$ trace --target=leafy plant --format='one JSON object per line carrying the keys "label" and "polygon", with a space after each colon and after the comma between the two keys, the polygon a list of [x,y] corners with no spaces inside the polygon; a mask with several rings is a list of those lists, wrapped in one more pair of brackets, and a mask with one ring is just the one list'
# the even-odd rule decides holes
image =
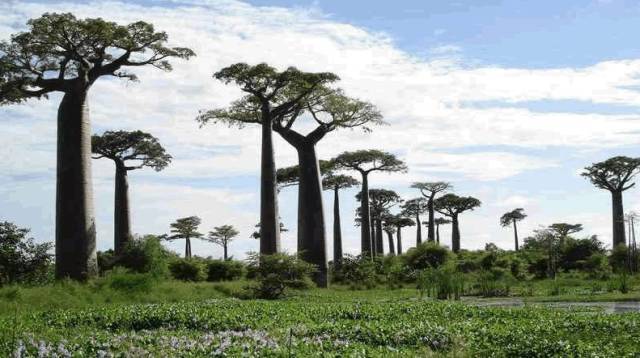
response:
{"label": "leafy plant", "polygon": [[256,298],[271,299],[275,299],[283,297],[288,289],[305,289],[313,286],[310,276],[315,272],[316,268],[312,265],[296,257],[298,256],[281,253],[270,255],[263,255],[252,253],[249,257],[249,266],[255,274],[256,284],[252,285],[248,287],[254,294]]}

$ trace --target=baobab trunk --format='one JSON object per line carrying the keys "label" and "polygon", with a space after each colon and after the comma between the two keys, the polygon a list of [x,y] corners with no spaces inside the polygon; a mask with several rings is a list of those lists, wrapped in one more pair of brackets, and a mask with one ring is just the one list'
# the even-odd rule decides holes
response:
{"label": "baobab trunk", "polygon": [[278,212],[276,183],[276,170],[274,156],[272,129],[272,120],[267,120],[268,116],[263,115],[262,132],[261,165],[261,180],[260,221],[260,254],[264,255],[268,255],[276,253],[280,251],[280,232]]}
{"label": "baobab trunk", "polygon": [[371,231],[371,239],[370,237],[371,243],[371,248],[372,256],[376,257],[375,256],[377,255],[376,242],[376,233],[375,220],[372,220]]}
{"label": "baobab trunk", "polygon": [[85,85],[76,84],[76,88],[65,93],[58,109],[58,123],[56,197],[56,277],[84,280],[97,274],[96,243],[96,233],[93,200],[91,164],[91,130],[87,97],[87,89]]}
{"label": "baobab trunk", "polygon": [[457,254],[460,250],[460,235],[459,228],[458,217],[459,216],[456,215],[452,216],[452,251]]}
{"label": "baobab trunk", "polygon": [[398,255],[401,255],[403,251],[402,248],[402,244],[401,229],[399,226],[397,229],[397,251]]}
{"label": "baobab trunk", "polygon": [[376,225],[376,239],[375,237],[376,243],[376,254],[382,256],[384,255],[383,245],[383,238],[382,221],[381,219],[377,219],[376,221],[375,219]]}
{"label": "baobab trunk", "polygon": [[226,243],[223,246],[223,255],[224,261],[228,261],[228,247]]}
{"label": "baobab trunk", "polygon": [[418,212],[416,215],[417,230],[416,235],[416,246],[420,245],[422,243],[421,228],[420,216]]}
{"label": "baobab trunk", "polygon": [[515,241],[515,251],[519,251],[519,243],[518,238],[517,225],[515,220],[513,220],[514,233]]}
{"label": "baobab trunk", "polygon": [[389,249],[389,254],[391,255],[395,255],[395,250],[394,246],[393,237],[391,232],[387,232]]}
{"label": "baobab trunk", "polygon": [[128,188],[128,174],[126,169],[124,163],[120,161],[116,161],[115,187],[114,210],[114,248],[116,255],[121,254],[129,241],[132,239],[131,231],[130,214]]}
{"label": "baobab trunk", "polygon": [[436,243],[439,244],[440,244],[439,226],[440,225],[436,225]]}
{"label": "baobab trunk", "polygon": [[432,194],[429,198],[427,205],[428,207],[428,241],[432,242],[435,241],[434,226],[434,217],[435,219],[434,210],[434,200],[435,194]]}
{"label": "baobab trunk", "polygon": [[370,256],[371,257],[373,256],[372,245],[372,241],[370,223],[369,193],[368,188],[368,173],[362,172],[362,181],[361,214],[362,212],[361,221],[361,254]]}
{"label": "baobab trunk", "polygon": [[622,195],[622,191],[612,191],[612,215],[613,237],[613,247],[617,247],[615,246],[626,243],[624,223],[624,216]]}
{"label": "baobab trunk", "polygon": [[342,261],[342,248],[341,225],[340,219],[339,196],[339,189],[337,186],[334,190],[334,207],[333,230],[333,241],[334,261],[334,265],[336,268],[340,268]]}
{"label": "baobab trunk", "polygon": [[319,166],[314,145],[303,145],[297,147],[300,172],[298,210],[298,252],[302,253],[302,259],[316,266],[317,270],[313,276],[314,281],[318,287],[327,287],[328,284],[327,275],[326,233],[322,195],[322,187]]}

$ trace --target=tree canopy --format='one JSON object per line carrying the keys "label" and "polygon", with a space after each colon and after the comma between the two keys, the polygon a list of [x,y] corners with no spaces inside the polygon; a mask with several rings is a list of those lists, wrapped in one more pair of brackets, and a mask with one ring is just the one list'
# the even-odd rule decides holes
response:
{"label": "tree canopy", "polygon": [[[369,196],[370,200],[371,214],[376,218],[381,218],[385,212],[386,213],[388,209],[397,204],[402,202],[402,200],[398,194],[394,190],[380,189],[369,189]],[[362,192],[359,192],[356,196],[356,200],[360,201],[362,197]]]}
{"label": "tree canopy", "polygon": [[346,175],[341,175],[329,174],[324,177],[322,181],[323,188],[326,190],[331,190],[342,189],[351,187],[361,184],[358,180],[350,176]]}
{"label": "tree canopy", "polygon": [[346,169],[358,171],[362,173],[367,174],[373,171],[396,172],[407,172],[407,167],[405,163],[392,154],[378,150],[371,149],[369,150],[361,150],[350,152],[344,152],[333,159],[337,169]]}
{"label": "tree canopy", "polygon": [[424,198],[414,198],[405,201],[401,206],[402,210],[402,215],[411,217],[415,217],[417,215],[424,213],[427,209],[427,200]]}
{"label": "tree canopy", "polygon": [[441,197],[435,200],[434,204],[437,211],[444,215],[452,217],[457,215],[462,212],[469,210],[472,210],[481,205],[480,200],[472,197],[461,197],[454,194],[446,194]]}
{"label": "tree canopy", "polygon": [[554,233],[560,238],[564,238],[573,233],[579,232],[583,230],[582,224],[555,223],[550,225],[548,229]]}
{"label": "tree canopy", "polygon": [[633,187],[635,183],[628,184],[638,172],[640,165],[640,158],[634,158],[623,156],[616,156],[601,162],[595,163],[590,166],[586,167],[581,175],[589,179],[593,185],[599,188],[611,191],[623,191]]}
{"label": "tree canopy", "polygon": [[206,239],[206,240],[217,244],[223,246],[227,245],[230,242],[239,234],[239,231],[235,229],[232,225],[222,225],[224,226],[215,227],[213,231],[210,231]]}
{"label": "tree canopy", "polygon": [[168,240],[199,238],[204,235],[198,231],[198,228],[201,223],[201,219],[196,216],[188,217],[177,219],[174,223],[170,224],[172,234],[167,237]]}
{"label": "tree canopy", "polygon": [[158,139],[150,134],[138,130],[130,132],[126,131],[107,131],[100,135],[96,135],[92,136],[92,150],[96,155],[94,159],[106,158],[123,163],[129,161],[135,161],[135,165],[125,167],[129,170],[145,167],[150,167],[157,171],[164,169],[170,163],[172,158],[159,143]]}
{"label": "tree canopy", "polygon": [[430,197],[434,196],[438,193],[448,190],[452,188],[451,184],[447,182],[414,182],[411,186],[411,188],[415,188],[420,190],[423,196]]}
{"label": "tree canopy", "polygon": [[506,213],[501,216],[500,221],[501,226],[506,226],[511,225],[514,221],[518,221],[522,220],[528,216],[524,213],[524,208],[517,208],[513,210]]}

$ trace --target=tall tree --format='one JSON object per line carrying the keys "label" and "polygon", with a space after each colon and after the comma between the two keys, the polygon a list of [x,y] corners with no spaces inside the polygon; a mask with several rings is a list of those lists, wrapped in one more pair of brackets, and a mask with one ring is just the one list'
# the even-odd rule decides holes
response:
{"label": "tall tree", "polygon": [[333,223],[333,259],[334,265],[337,269],[341,266],[343,254],[342,247],[342,237],[339,200],[339,190],[349,188],[359,184],[359,181],[350,176],[344,175],[337,175],[331,174],[323,177],[323,188],[326,190],[333,190],[334,194]]}
{"label": "tall tree", "polygon": [[563,239],[574,233],[581,232],[583,228],[582,224],[555,223],[549,226],[548,229],[552,231],[559,239]]}
{"label": "tall tree", "polygon": [[353,170],[359,172],[362,178],[362,200],[360,200],[360,207],[362,215],[361,230],[361,253],[372,257],[371,224],[371,220],[369,202],[368,175],[374,171],[387,172],[407,172],[407,167],[404,162],[396,158],[393,154],[377,150],[360,150],[351,152],[344,152],[333,159],[337,169]]}
{"label": "tall tree", "polygon": [[460,248],[459,214],[465,211],[474,209],[480,206],[481,202],[477,199],[472,197],[461,197],[454,194],[446,194],[435,200],[434,205],[435,210],[442,214],[451,218],[452,224],[452,251],[456,253],[459,252]]}
{"label": "tall tree", "polygon": [[387,222],[391,223],[395,226],[396,232],[397,255],[401,255],[403,253],[402,238],[402,228],[404,227],[411,226],[415,225],[414,221],[410,218],[406,217],[402,213],[393,216],[392,218],[387,218]]}
{"label": "tall tree", "polygon": [[435,219],[436,231],[436,241],[439,245],[440,243],[440,238],[439,229],[440,225],[444,225],[452,223],[451,222],[451,220],[449,220],[443,217],[439,217]]}
{"label": "tall tree", "polygon": [[416,246],[421,244],[422,240],[420,214],[424,213],[428,208],[427,204],[427,200],[424,198],[415,198],[406,201],[401,207],[403,211],[402,212],[403,216],[411,217],[415,218],[415,222],[417,223],[416,240]]}
{"label": "tall tree", "polygon": [[190,49],[165,46],[169,36],[164,32],[156,32],[153,25],[140,21],[124,26],[98,18],[78,19],[72,14],[47,13],[39,18],[28,21],[28,31],[14,34],[9,41],[0,41],[0,105],[32,98],[42,98],[53,92],[63,92],[63,97],[58,109],[57,129],[56,242],[56,277],[61,278],[85,279],[97,273],[95,226],[91,170],[91,126],[89,116],[88,95],[90,89],[97,79],[104,76],[136,80],[136,76],[124,68],[149,65],[167,71],[173,69],[167,59],[172,58],[188,59],[195,54]]}
{"label": "tall tree", "polygon": [[246,94],[232,103],[228,108],[202,111],[196,120],[202,125],[211,122],[225,124],[242,128],[248,124],[256,124],[261,126],[261,172],[260,217],[260,253],[268,255],[280,252],[280,237],[277,192],[276,169],[273,144],[272,129],[280,123],[292,123],[304,111],[308,98],[323,85],[338,80],[336,75],[329,73],[311,73],[303,72],[293,67],[280,71],[264,63],[253,66],[243,63],[237,63],[222,69],[214,74],[215,78],[227,84],[234,83]]}
{"label": "tall tree", "polygon": [[208,236],[205,240],[209,241],[221,246],[223,249],[223,257],[226,262],[228,259],[228,244],[240,233],[231,225],[222,225],[224,226],[215,227],[214,230],[209,232]]}
{"label": "tall tree", "polygon": [[[386,216],[389,215],[389,209],[394,206],[402,202],[402,200],[395,191],[384,189],[369,189],[371,223],[375,226],[375,250],[371,250],[377,255],[383,255],[383,222]],[[363,195],[363,190],[356,195],[357,201],[362,201]]]}
{"label": "tall tree", "polygon": [[608,190],[612,196],[612,216],[613,238],[613,247],[626,243],[625,232],[623,202],[622,193],[636,184],[630,182],[638,172],[640,165],[640,158],[632,158],[624,156],[616,156],[601,162],[595,163],[590,166],[586,167],[581,175],[589,179],[593,185],[601,189]]}
{"label": "tall tree", "polygon": [[448,190],[452,188],[451,184],[447,182],[414,182],[411,187],[414,188],[419,189],[422,195],[427,199],[428,221],[427,228],[428,226],[427,239],[432,242],[435,241],[435,232],[434,209],[434,201],[437,195]]}
{"label": "tall tree", "polygon": [[192,258],[191,239],[203,237],[203,234],[198,231],[198,228],[201,223],[201,219],[195,215],[188,217],[177,219],[174,223],[170,224],[172,234],[165,238],[170,241],[174,240],[185,239],[185,258]]}
{"label": "tall tree", "polygon": [[150,134],[140,131],[129,132],[125,131],[108,131],[100,135],[92,135],[92,150],[95,155],[94,159],[106,158],[112,160],[115,165],[114,225],[114,249],[116,254],[121,254],[126,244],[132,239],[130,207],[128,189],[128,171],[149,167],[157,171],[163,170],[170,162],[172,158],[159,143],[158,139]]}
{"label": "tall tree", "polygon": [[388,241],[389,255],[395,255],[395,247],[393,239],[393,235],[397,230],[395,225],[393,221],[393,216],[389,215],[384,218],[383,229],[386,234],[387,234]]}
{"label": "tall tree", "polygon": [[517,222],[522,220],[528,216],[524,212],[524,208],[517,208],[513,210],[506,213],[501,216],[500,221],[501,226],[505,227],[508,226],[513,225],[514,232],[515,246],[515,250],[518,251],[519,249],[518,233],[517,228]]}

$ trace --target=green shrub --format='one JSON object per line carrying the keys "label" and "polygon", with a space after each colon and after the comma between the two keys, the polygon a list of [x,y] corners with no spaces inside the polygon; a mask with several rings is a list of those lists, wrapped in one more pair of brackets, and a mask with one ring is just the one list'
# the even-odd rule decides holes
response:
{"label": "green shrub", "polygon": [[421,244],[416,247],[409,249],[405,255],[406,264],[410,269],[420,271],[430,268],[437,268],[445,264],[449,258],[450,254],[447,249],[432,242],[427,242]]}
{"label": "green shrub", "polygon": [[611,274],[611,268],[608,264],[607,257],[603,254],[597,253],[592,255],[586,259],[583,265],[584,270],[586,271],[591,279],[607,279]]}
{"label": "green shrub", "polygon": [[474,287],[476,288],[478,294],[484,297],[495,297],[508,296],[514,280],[509,271],[502,268],[496,267],[490,270],[483,270],[478,273],[476,277],[476,282]]}
{"label": "green shrub", "polygon": [[228,261],[220,260],[212,260],[207,262],[207,281],[215,282],[220,281],[227,281],[236,280],[242,278],[244,274],[245,270],[244,264],[238,261],[226,260]]}
{"label": "green shrub", "polygon": [[102,252],[98,252],[98,265],[101,273],[105,273],[116,267],[122,267],[137,273],[149,273],[156,277],[167,277],[169,273],[168,270],[168,263],[170,259],[175,256],[164,248],[157,237],[152,235],[148,235],[141,238],[137,238],[127,242],[121,254],[116,256],[112,249]]}
{"label": "green shrub", "polygon": [[349,255],[348,254],[343,257],[341,267],[333,272],[333,282],[349,285],[351,289],[370,289],[376,286],[377,282],[376,265],[370,257],[361,255],[357,256]]}
{"label": "green shrub", "polygon": [[609,256],[608,260],[611,267],[614,272],[617,273],[624,271],[628,269],[628,251],[627,246],[623,244],[619,244],[614,247]]}
{"label": "green shrub", "polygon": [[48,253],[53,246],[51,243],[35,243],[32,237],[28,237],[30,229],[20,228],[15,224],[8,222],[0,222],[0,285],[18,283],[41,284],[49,281],[51,277],[50,270],[52,255]]}
{"label": "green shrub", "polygon": [[249,266],[254,273],[257,283],[248,287],[253,292],[255,297],[266,299],[276,299],[284,296],[287,289],[305,289],[314,286],[309,276],[317,270],[314,266],[296,257],[298,256],[281,253],[270,255],[261,255],[253,253],[249,257]]}
{"label": "green shrub", "polygon": [[417,287],[420,291],[421,297],[425,294],[431,297],[439,299],[452,299],[459,300],[464,291],[464,277],[462,273],[456,271],[453,267],[447,266],[442,266],[437,268],[428,268],[420,272],[418,276],[418,283]]}
{"label": "green shrub", "polygon": [[122,268],[114,268],[105,278],[107,285],[112,289],[129,293],[146,293],[151,291],[154,281],[154,277],[149,273],[144,274],[131,272]]}
{"label": "green shrub", "polygon": [[205,279],[204,267],[203,263],[199,260],[194,258],[187,259],[183,258],[179,258],[172,261],[169,265],[169,270],[173,278],[183,281],[195,281],[193,282],[201,281]]}

